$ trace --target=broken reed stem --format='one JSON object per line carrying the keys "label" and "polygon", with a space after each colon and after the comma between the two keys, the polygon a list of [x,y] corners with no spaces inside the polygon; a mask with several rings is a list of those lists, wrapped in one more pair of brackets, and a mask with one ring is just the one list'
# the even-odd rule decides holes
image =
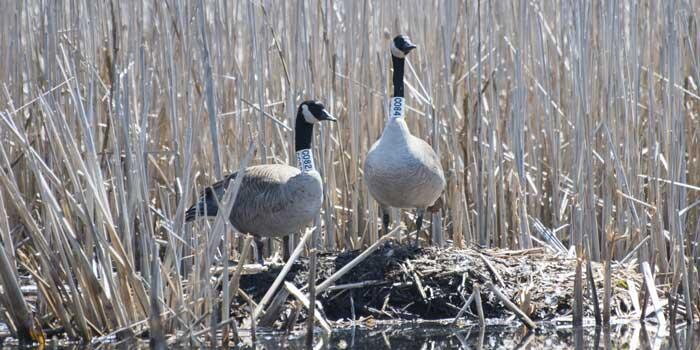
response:
{"label": "broken reed stem", "polygon": [[487,269],[491,275],[492,278],[494,283],[498,284],[500,287],[505,288],[505,285],[502,278],[493,265],[483,254],[479,254],[480,259],[482,260],[487,268]]}
{"label": "broken reed stem", "polygon": [[288,289],[284,288],[280,288],[276,295],[272,300],[272,301],[261,317],[259,323],[260,327],[268,327],[272,325],[279,316],[282,308],[289,295]]}
{"label": "broken reed stem", "polygon": [[159,299],[158,291],[161,290],[160,284],[161,276],[159,263],[156,252],[152,250],[151,267],[151,282],[150,295],[151,305],[149,319],[149,333],[150,343],[149,345],[151,349],[163,350],[167,349],[167,345],[165,339],[163,324],[161,317],[161,303]]}
{"label": "broken reed stem", "polygon": [[401,231],[400,230],[405,227],[402,225],[396,227],[373,244],[342,268],[332,275],[326,280],[317,287],[316,293],[321,293],[327,289],[337,280],[348,272],[353,268],[364,260],[373,252],[386,242],[395,238],[396,233]]}
{"label": "broken reed stem", "polygon": [[619,262],[620,265],[625,265],[640,249],[642,247],[651,239],[651,235],[648,235],[641,241],[622,259]]}
{"label": "broken reed stem", "polygon": [[[295,326],[296,326],[301,310],[303,306],[301,302],[297,301],[293,303],[292,310],[290,317],[288,319],[284,329],[285,329],[285,339],[293,331]],[[289,293],[289,291],[285,286],[285,290]]]}
{"label": "broken reed stem", "polygon": [[361,288],[388,283],[389,282],[377,280],[368,280],[366,281],[336,285],[327,288],[328,291],[346,290],[353,289]]}
{"label": "broken reed stem", "polygon": [[[285,287],[289,292],[293,296],[308,310],[310,310],[310,302],[304,293],[291,283],[285,281]],[[309,315],[308,317],[314,319],[314,318],[318,321],[324,332],[330,334],[331,332],[331,328],[328,322],[318,311],[314,309],[314,313]]]}
{"label": "broken reed stem", "polygon": [[420,278],[413,265],[409,260],[406,261],[406,266],[405,270],[408,275],[412,276],[413,279],[415,283],[417,289],[421,297],[424,302],[428,298]]}
{"label": "broken reed stem", "polygon": [[[254,349],[255,347],[256,349],[257,329],[257,322],[255,317],[251,317],[250,320],[251,330],[251,341]],[[250,299],[248,300],[249,306],[252,309],[256,308],[255,307],[254,302]]]}
{"label": "broken reed stem", "polygon": [[298,258],[302,252],[306,243],[313,234],[314,229],[307,229],[307,230],[281,271],[261,300],[253,311],[252,318],[257,319],[265,306],[270,300],[273,297],[274,293],[283,281],[293,264]]}
{"label": "broken reed stem", "polygon": [[[236,200],[244,176],[237,176],[232,183],[230,182],[227,188],[222,201],[223,205],[218,212],[213,226],[211,231],[211,235],[207,244],[206,258],[214,255],[215,250],[219,245],[224,233],[225,226],[229,221],[230,214]],[[238,171],[241,172],[246,168],[247,168],[255,153],[256,146],[252,140],[250,140],[246,154],[239,164]],[[201,270],[209,272],[207,266],[203,266]]]}
{"label": "broken reed stem", "polygon": [[2,280],[5,295],[1,300],[9,303],[3,307],[9,312],[12,317],[12,322],[15,327],[17,333],[16,335],[20,342],[30,344],[35,340],[40,343],[44,343],[44,335],[41,327],[34,322],[34,319],[24,299],[17,279],[15,275],[13,266],[7,256],[4,244],[0,243],[0,276]]}
{"label": "broken reed stem", "polygon": [[592,269],[592,265],[590,259],[587,259],[587,280],[590,288],[594,310],[594,315],[597,326],[601,324],[601,313],[600,309],[598,296]]}
{"label": "broken reed stem", "polygon": [[[244,270],[245,263],[247,260],[251,250],[251,243],[254,238],[250,235],[246,235],[244,240],[242,252],[239,256],[238,264],[234,273],[231,277],[229,283],[229,291],[227,296],[224,300],[224,302],[230,305],[232,300],[233,296],[237,295],[240,283],[240,277]],[[228,278],[228,271],[223,271],[223,278]]]}
{"label": "broken reed stem", "polygon": [[[240,283],[240,277],[243,273],[244,267],[251,250],[251,243],[254,238],[250,235],[246,235],[243,245],[243,250],[239,256],[239,260],[236,269],[229,282],[228,286],[229,288],[228,293],[224,293],[222,297],[225,304],[230,306],[233,296],[238,294]],[[239,341],[238,327],[235,320],[233,320],[232,324],[233,338],[235,344]],[[223,276],[224,279],[228,279],[228,271],[224,269]],[[231,316],[227,314],[222,314],[222,320]],[[227,337],[224,337],[224,346],[226,343]],[[229,329],[226,325],[224,329]],[[225,335],[229,335],[227,331]]]}
{"label": "broken reed stem", "polygon": [[537,328],[537,325],[516,305],[512,302],[502,293],[498,287],[489,282],[486,284],[486,288],[492,291],[497,298],[512,312],[525,324],[528,328],[533,329]]}
{"label": "broken reed stem", "polygon": [[475,301],[477,309],[477,313],[479,318],[479,325],[481,328],[485,328],[485,320],[482,303],[480,292],[480,289],[478,285],[475,285],[474,288],[473,294]]}
{"label": "broken reed stem", "polygon": [[[317,250],[314,242],[312,242],[310,256],[308,280],[309,292],[308,291],[309,299],[309,305],[308,307],[310,315],[315,315],[316,311],[316,287],[317,265]],[[314,331],[314,317],[309,317],[307,320],[306,346],[308,350],[313,347]]]}
{"label": "broken reed stem", "polygon": [[[594,309],[594,315],[597,325],[601,325],[601,314],[598,297],[593,274],[592,267],[591,259],[586,259],[586,275],[587,281],[590,287],[590,291],[592,296],[592,300]],[[586,235],[584,240],[586,241],[586,248],[590,254],[591,249],[590,246],[590,241],[588,240]],[[605,298],[607,299],[610,297],[606,295]]]}
{"label": "broken reed stem", "polygon": [[581,253],[578,252],[576,260],[574,282],[574,289],[573,312],[573,326],[581,326],[583,322],[583,291],[582,272],[583,258]]}
{"label": "broken reed stem", "polygon": [[[609,325],[611,318],[611,298],[612,294],[611,275],[611,258],[608,256],[603,263],[604,270],[603,301],[603,309],[602,320],[605,325]],[[596,318],[596,322],[599,322],[600,315],[598,313],[600,312],[599,307],[597,303],[597,295],[594,300],[595,304]],[[591,291],[595,294],[595,288]],[[590,262],[587,263],[590,265]],[[611,243],[611,245],[615,243]]]}
{"label": "broken reed stem", "polygon": [[452,325],[455,325],[459,318],[461,318],[463,315],[469,308],[475,297],[475,294],[473,290],[469,297],[465,302],[463,306],[459,311],[453,320]]}
{"label": "broken reed stem", "polygon": [[[657,321],[660,329],[666,329],[666,321],[665,317],[663,313],[663,308],[658,297],[657,291],[654,279],[648,262],[644,261],[641,266],[644,280],[644,285],[646,293],[651,300],[653,308],[653,312],[655,312]],[[644,304],[646,304],[646,300],[644,300]]]}
{"label": "broken reed stem", "polygon": [[[191,337],[195,338],[206,334],[211,332],[212,327],[207,327],[199,331],[192,333]],[[227,318],[227,319],[216,324],[215,328],[220,328],[235,322],[235,318],[231,317],[232,318]],[[254,330],[250,331],[254,333]]]}

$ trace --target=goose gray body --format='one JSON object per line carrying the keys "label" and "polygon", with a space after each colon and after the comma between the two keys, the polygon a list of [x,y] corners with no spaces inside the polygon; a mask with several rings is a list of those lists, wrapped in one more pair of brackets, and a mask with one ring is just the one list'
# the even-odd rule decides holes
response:
{"label": "goose gray body", "polygon": [[387,207],[424,209],[434,204],[441,194],[446,184],[441,164],[438,157],[429,144],[411,134],[403,118],[390,118],[386,123],[382,136],[371,148],[366,158],[364,169],[365,180],[367,184],[371,195],[383,206]]}
{"label": "goose gray body", "polygon": [[389,109],[389,117],[381,137],[370,149],[365,160],[364,175],[370,193],[381,205],[384,233],[388,232],[388,228],[390,217],[388,208],[416,208],[416,237],[415,244],[418,245],[425,210],[438,200],[446,184],[440,160],[432,148],[424,140],[412,136],[404,119],[404,68],[406,55],[417,46],[404,35],[398,35],[392,40],[390,48],[393,68],[392,81],[394,90]]}
{"label": "goose gray body", "polygon": [[[260,238],[284,237],[286,247],[290,247],[286,236],[297,233],[310,224],[320,211],[323,200],[322,178],[315,168],[311,146],[313,138],[314,124],[323,121],[338,121],[326,109],[320,101],[308,100],[301,103],[297,110],[294,131],[297,168],[278,164],[252,166],[230,175],[206,189],[195,205],[186,211],[185,221],[191,221],[200,216],[216,216],[219,210],[218,205],[231,181],[240,177],[240,186],[228,219],[238,231],[251,234]],[[264,264],[261,239],[256,239],[258,261]],[[287,258],[288,249],[283,249],[283,255]]]}
{"label": "goose gray body", "polygon": [[[321,207],[323,199],[322,181],[319,173],[315,171],[303,172],[296,168],[285,165],[274,164],[252,166],[245,169],[237,197],[230,215],[230,221],[238,231],[249,233],[261,237],[280,237],[300,232],[304,228],[310,224]],[[206,189],[198,203],[187,211],[186,217],[187,221],[193,220],[197,215],[204,216],[215,216],[219,210],[215,196],[220,200],[223,196],[225,190],[240,173],[236,172]]]}

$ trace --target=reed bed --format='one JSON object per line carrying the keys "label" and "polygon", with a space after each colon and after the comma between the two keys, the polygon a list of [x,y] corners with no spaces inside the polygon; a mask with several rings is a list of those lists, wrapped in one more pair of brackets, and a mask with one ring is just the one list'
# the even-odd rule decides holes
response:
{"label": "reed bed", "polygon": [[[672,323],[679,305],[696,313],[700,304],[698,273],[700,266],[700,160],[699,124],[700,38],[695,1],[397,1],[224,1],[0,1],[0,232],[1,314],[15,336],[32,338],[40,328],[87,340],[123,338],[149,331],[158,344],[186,339],[194,345],[213,340],[218,329],[235,335],[237,327],[254,328],[256,322],[232,323],[227,300],[246,297],[237,289],[239,273],[217,278],[211,271],[249,254],[244,248],[245,238],[221,219],[184,224],[184,212],[204,186],[247,164],[274,163],[295,164],[292,126],[299,101],[320,98],[341,121],[335,126],[322,125],[314,141],[316,162],[324,179],[326,199],[307,253],[364,249],[381,238],[377,204],[370,197],[361,175],[365,153],[382,132],[390,82],[389,37],[406,32],[419,47],[409,58],[407,74],[407,121],[414,134],[430,142],[441,156],[448,186],[424,239],[440,245],[525,249],[541,246],[569,250],[578,257],[577,297],[585,283],[581,266],[591,260],[604,263],[607,274],[618,261],[649,263],[652,283],[662,286],[671,300],[665,311]],[[36,299],[26,303],[26,286],[36,286]],[[278,253],[281,243],[270,241],[266,254]],[[412,212],[400,213],[411,231]],[[249,299],[251,310],[260,301]]]}

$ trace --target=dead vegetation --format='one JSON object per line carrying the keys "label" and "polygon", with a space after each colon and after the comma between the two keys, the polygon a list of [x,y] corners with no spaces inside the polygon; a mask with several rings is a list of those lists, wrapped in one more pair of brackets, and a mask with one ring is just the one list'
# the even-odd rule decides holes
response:
{"label": "dead vegetation", "polygon": [[[700,116],[698,8],[692,1],[459,1],[389,0],[227,1],[0,0],[0,316],[13,336],[40,342],[45,334],[96,341],[148,334],[162,346],[185,339],[195,346],[213,343],[219,333],[234,341],[240,329],[256,329],[273,307],[294,299],[290,319],[302,320],[313,294],[290,264],[291,281],[278,280],[279,289],[247,292],[237,287],[248,271],[232,262],[250,259],[249,241],[223,218],[184,225],[184,212],[202,187],[243,166],[264,163],[294,164],[292,123],[298,101],[321,98],[340,123],[321,127],[315,139],[317,165],[323,176],[326,195],[313,237],[304,247],[302,233],[292,240],[300,259],[319,253],[318,300],[339,305],[334,316],[347,318],[349,296],[356,298],[355,317],[415,318],[457,314],[471,300],[461,314],[483,319],[508,309],[523,322],[569,313],[575,325],[592,312],[603,323],[626,313],[649,315],[663,325],[690,321],[700,312],[700,205]],[[376,257],[369,249],[384,247],[377,205],[368,194],[361,169],[367,150],[381,132],[385,117],[389,68],[387,37],[405,31],[419,46],[406,63],[407,122],[413,133],[438,149],[448,186],[422,234],[423,245],[450,243],[446,253],[397,251],[397,259]],[[328,266],[331,253],[348,260],[358,250],[379,264],[336,270]],[[472,267],[462,289],[462,275],[432,271],[439,268],[460,270],[460,262]],[[548,265],[544,249],[575,258]],[[563,288],[555,301],[538,292],[557,287]],[[279,254],[281,243],[268,241],[266,255]],[[397,210],[396,221],[410,222],[413,213]],[[619,299],[633,285],[638,298]],[[258,312],[246,320],[244,304]],[[484,246],[481,257],[467,247]],[[316,326],[328,327],[319,311]],[[362,288],[338,289],[359,282]]]}
{"label": "dead vegetation", "polygon": [[[388,243],[370,255],[319,297],[325,317],[330,321],[355,321],[368,324],[378,320],[454,320],[460,314],[460,321],[478,320],[478,306],[470,296],[479,285],[483,314],[486,319],[503,320],[515,317],[495,294],[492,288],[497,288],[520,308],[533,321],[571,321],[573,309],[573,289],[576,258],[557,256],[542,248],[515,251],[494,249],[458,248],[439,249],[434,247],[420,248]],[[642,284],[642,275],[631,265],[616,265],[612,272],[613,290],[611,294],[612,316],[618,319],[640,319],[642,311],[638,299]],[[240,288],[257,301],[267,292],[280,269],[274,268],[267,271],[242,276]],[[334,255],[319,255],[319,283],[340,269],[360,253],[355,251]],[[290,298],[278,305],[273,313],[280,316],[272,320],[267,320],[262,325],[286,330],[294,305]],[[286,280],[296,285],[304,285],[307,280],[307,260],[303,259],[294,264]],[[592,268],[598,300],[602,300],[604,275],[601,264],[593,263]],[[592,320],[595,316],[591,288],[585,288],[584,316]],[[250,312],[245,303],[234,306],[237,318],[244,322]],[[465,313],[460,311],[468,302]]]}

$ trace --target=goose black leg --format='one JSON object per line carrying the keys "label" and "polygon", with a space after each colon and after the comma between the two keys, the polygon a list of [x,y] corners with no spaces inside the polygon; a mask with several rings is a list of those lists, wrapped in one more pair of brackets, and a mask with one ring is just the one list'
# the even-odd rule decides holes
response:
{"label": "goose black leg", "polygon": [[289,260],[290,256],[290,236],[284,236],[283,239],[282,249],[283,253],[283,259],[286,263]]}
{"label": "goose black leg", "polygon": [[389,210],[388,208],[382,207],[382,215],[383,231],[383,235],[385,235],[389,233],[388,228],[390,219]]}
{"label": "goose black leg", "polygon": [[255,251],[256,259],[259,264],[264,265],[264,260],[263,256],[264,244],[261,238],[254,238],[254,247]]}
{"label": "goose black leg", "polygon": [[425,213],[425,209],[418,209],[416,215],[417,213],[416,222],[416,233],[415,246],[418,247],[420,246],[419,238],[422,226],[424,213]]}

